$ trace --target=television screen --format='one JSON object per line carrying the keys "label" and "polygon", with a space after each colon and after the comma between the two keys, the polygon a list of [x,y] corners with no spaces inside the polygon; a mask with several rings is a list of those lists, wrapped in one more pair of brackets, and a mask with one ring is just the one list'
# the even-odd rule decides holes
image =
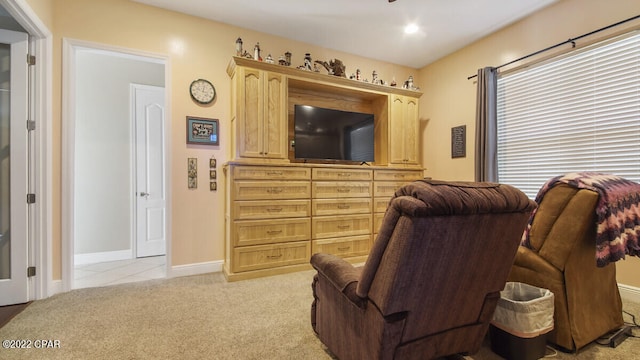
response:
{"label": "television screen", "polygon": [[295,105],[294,112],[295,138],[295,159],[326,160],[341,160],[363,162],[374,162],[374,115],[370,114],[337,110],[301,105]]}

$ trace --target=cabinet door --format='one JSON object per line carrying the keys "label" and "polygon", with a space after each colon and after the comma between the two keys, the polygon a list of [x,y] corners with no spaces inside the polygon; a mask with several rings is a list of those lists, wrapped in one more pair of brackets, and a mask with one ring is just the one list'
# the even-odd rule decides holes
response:
{"label": "cabinet door", "polygon": [[263,102],[263,84],[261,80],[262,73],[258,70],[248,69],[240,69],[238,74],[240,83],[238,87],[238,135],[237,143],[239,147],[239,155],[242,157],[262,157],[263,140],[262,131],[262,122],[264,109]]}
{"label": "cabinet door", "polygon": [[287,156],[286,107],[286,87],[283,75],[272,73],[265,73],[265,80],[264,99],[265,103],[263,125],[263,156],[270,158],[284,158]]}
{"label": "cabinet door", "polygon": [[405,164],[404,147],[404,129],[405,107],[406,98],[396,95],[392,95],[391,112],[391,116],[389,126],[389,159],[391,163],[400,164]]}
{"label": "cabinet door", "polygon": [[389,146],[390,162],[396,164],[418,164],[418,132],[419,128],[418,123],[418,99],[414,98],[397,95],[392,96],[390,129]]}
{"label": "cabinet door", "polygon": [[405,147],[405,158],[407,164],[418,164],[418,155],[419,149],[418,142],[419,122],[418,103],[418,99],[406,97],[404,124],[403,125],[404,131],[404,135],[403,135]]}

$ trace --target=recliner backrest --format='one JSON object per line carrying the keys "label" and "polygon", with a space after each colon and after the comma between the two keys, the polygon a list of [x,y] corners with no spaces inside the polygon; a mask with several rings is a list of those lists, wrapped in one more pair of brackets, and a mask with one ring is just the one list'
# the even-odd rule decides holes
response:
{"label": "recliner backrest", "polygon": [[459,185],[416,182],[402,188],[392,200],[383,220],[383,225],[363,270],[357,290],[359,296],[366,297],[391,321],[406,320],[403,336],[405,340],[477,322],[488,322],[507,277],[526,222],[535,204],[519,191],[511,187],[495,184]]}
{"label": "recliner backrest", "polygon": [[560,270],[564,271],[567,260],[577,241],[582,241],[592,227],[595,220],[595,207],[598,201],[598,194],[592,190],[575,188],[565,184],[558,184],[547,191],[537,209],[531,225],[530,236],[531,249],[536,252],[543,258]]}

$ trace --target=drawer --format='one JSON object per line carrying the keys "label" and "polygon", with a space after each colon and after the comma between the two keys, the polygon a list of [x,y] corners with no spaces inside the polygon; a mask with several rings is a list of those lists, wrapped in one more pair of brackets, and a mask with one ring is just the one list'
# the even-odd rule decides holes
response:
{"label": "drawer", "polygon": [[379,197],[390,197],[394,195],[396,190],[408,183],[406,182],[402,182],[380,181],[374,181],[373,183],[374,191],[374,196]]}
{"label": "drawer", "polygon": [[310,200],[280,200],[276,201],[262,200],[256,201],[237,201],[233,202],[233,212],[235,220],[250,219],[284,218],[303,217],[308,217],[310,214]]}
{"label": "drawer", "polygon": [[372,206],[372,202],[370,198],[346,198],[342,199],[316,199],[312,200],[312,216],[325,215],[350,214],[360,214],[364,213],[367,214],[371,213]]}
{"label": "drawer", "polygon": [[308,241],[282,244],[252,246],[235,248],[233,251],[232,272],[239,272],[271,268],[289,265],[300,264],[304,264],[309,262],[311,245]]}
{"label": "drawer", "polygon": [[365,214],[361,215],[349,215],[316,217],[312,218],[312,238],[317,239],[359,235],[367,235],[371,233],[372,223],[372,216],[369,214]]}
{"label": "drawer", "polygon": [[371,182],[346,182],[324,181],[312,181],[312,192],[313,198],[335,198],[358,197],[371,197],[372,190],[372,186]]}
{"label": "drawer", "polygon": [[378,233],[380,229],[383,222],[384,214],[385,213],[377,213],[373,215],[373,233],[376,234]]}
{"label": "drawer", "polygon": [[375,197],[373,201],[373,212],[376,213],[385,212],[392,198],[390,197]]}
{"label": "drawer", "polygon": [[312,180],[331,180],[346,181],[344,180],[353,181],[368,181],[372,180],[373,176],[372,170],[360,170],[348,169],[316,168],[312,168]]}
{"label": "drawer", "polygon": [[235,181],[233,184],[235,190],[234,193],[235,197],[234,200],[256,200],[299,199],[306,199],[310,198],[311,188],[310,182],[306,181]]}
{"label": "drawer", "polygon": [[255,166],[235,166],[233,169],[233,178],[237,180],[241,179],[254,180],[263,180],[267,179],[272,180],[309,180],[311,177],[311,171],[309,168],[299,167],[277,167]]}
{"label": "drawer", "polygon": [[310,218],[290,218],[288,219],[266,220],[248,220],[234,221],[233,242],[233,246],[241,246],[279,243],[305,240],[309,240],[311,231],[310,222]]}
{"label": "drawer", "polygon": [[364,235],[360,236],[356,236],[333,239],[313,240],[312,245],[312,253],[324,253],[333,254],[342,257],[358,256],[367,255],[369,251],[371,242],[370,235]]}
{"label": "drawer", "polygon": [[424,179],[423,170],[389,170],[374,170],[374,180],[393,181],[404,181],[408,182],[416,180]]}

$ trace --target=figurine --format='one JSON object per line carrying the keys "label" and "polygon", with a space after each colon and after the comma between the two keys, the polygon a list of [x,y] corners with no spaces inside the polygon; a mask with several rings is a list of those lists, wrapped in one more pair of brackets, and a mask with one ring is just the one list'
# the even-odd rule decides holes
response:
{"label": "figurine", "polygon": [[393,77],[391,82],[390,85],[392,87],[396,87],[397,85],[395,78],[396,77]]}
{"label": "figurine", "polygon": [[287,51],[285,54],[286,66],[290,66],[291,64],[291,59],[292,55],[291,53]]}
{"label": "figurine", "polygon": [[236,52],[237,56],[242,56],[243,52],[243,43],[241,38],[239,36],[236,41]]}
{"label": "figurine", "polygon": [[273,64],[275,63],[273,59],[271,54],[268,54],[267,58],[265,60],[266,63]]}
{"label": "figurine", "polygon": [[363,80],[362,79],[361,77],[361,73],[360,69],[357,69],[356,71],[356,75],[355,79],[359,81]]}
{"label": "figurine", "polygon": [[412,90],[414,89],[413,82],[413,78],[411,74],[408,79],[408,80],[405,81],[403,88]]}
{"label": "figurine", "polygon": [[261,61],[262,61],[262,59],[260,53],[261,49],[260,48],[259,41],[254,47],[254,57],[253,55],[254,60]]}
{"label": "figurine", "polygon": [[310,53],[306,53],[305,55],[304,62],[304,68],[307,70],[311,71],[312,69],[312,59]]}
{"label": "figurine", "polygon": [[329,75],[332,75],[342,77],[346,77],[345,70],[345,66],[342,62],[342,61],[338,59],[333,59],[335,60],[330,60],[328,64],[326,61],[317,61],[316,59],[315,63],[322,65],[328,72]]}
{"label": "figurine", "polygon": [[372,81],[370,81],[374,84],[378,84],[377,72],[374,70],[373,69],[372,76]]}

